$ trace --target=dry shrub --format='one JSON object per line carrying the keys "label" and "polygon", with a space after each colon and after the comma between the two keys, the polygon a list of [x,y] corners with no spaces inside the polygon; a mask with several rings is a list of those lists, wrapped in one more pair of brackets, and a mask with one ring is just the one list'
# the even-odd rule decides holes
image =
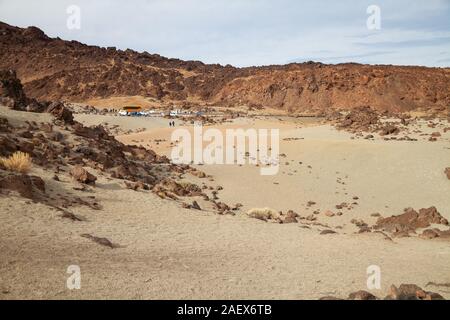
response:
{"label": "dry shrub", "polygon": [[0,158],[0,165],[10,171],[22,173],[27,173],[30,171],[31,167],[32,164],[30,155],[26,153],[22,152],[18,151],[20,152],[15,152],[14,154],[7,158],[3,157]]}
{"label": "dry shrub", "polygon": [[247,213],[248,216],[265,221],[272,219],[278,219],[280,216],[278,212],[272,209],[268,208],[251,208]]}

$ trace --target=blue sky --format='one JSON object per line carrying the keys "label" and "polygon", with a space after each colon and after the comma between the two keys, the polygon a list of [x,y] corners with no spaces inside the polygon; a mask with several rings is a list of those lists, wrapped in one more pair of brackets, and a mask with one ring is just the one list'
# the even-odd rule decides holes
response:
{"label": "blue sky", "polygon": [[[343,0],[339,1],[323,0],[310,1],[288,0],[136,0],[129,1],[101,0],[0,0],[0,21],[23,27],[34,25],[42,29],[50,36],[101,46],[115,46],[121,49],[129,48],[181,59],[242,66],[277,64],[312,60],[327,63],[354,62],[377,64],[417,65],[450,67],[450,0]],[[81,8],[81,29],[69,30],[66,25],[67,17],[66,8],[74,4]],[[377,5],[381,11],[381,30],[368,30],[366,23],[369,15],[366,11],[369,5]]]}

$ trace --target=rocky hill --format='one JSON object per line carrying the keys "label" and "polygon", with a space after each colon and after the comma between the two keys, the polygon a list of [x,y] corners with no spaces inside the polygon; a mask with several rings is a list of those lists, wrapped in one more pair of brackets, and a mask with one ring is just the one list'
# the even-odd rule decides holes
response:
{"label": "rocky hill", "polygon": [[[47,102],[41,103],[32,98],[27,97],[13,71],[0,70],[0,196],[14,192],[19,193],[22,197],[46,204],[65,213],[62,217],[81,222],[80,218],[62,208],[67,208],[75,204],[89,206],[99,210],[99,204],[79,198],[70,199],[60,194],[55,198],[46,192],[46,183],[41,177],[28,175],[32,166],[47,175],[54,173],[53,180],[59,182],[61,176],[66,182],[70,178],[82,184],[80,191],[86,191],[86,185],[95,185],[96,177],[84,168],[89,167],[92,172],[115,179],[123,180],[124,188],[136,190],[150,190],[163,199],[181,200],[178,197],[189,197],[193,196],[204,197],[214,209],[221,213],[229,212],[230,207],[207,197],[199,186],[189,183],[178,184],[180,174],[189,173],[196,177],[207,178],[204,173],[190,166],[172,164],[169,159],[141,146],[123,144],[117,140],[101,125],[87,127],[74,120],[73,113],[60,102]],[[182,202],[184,208],[192,208],[189,204]]]}
{"label": "rocky hill", "polygon": [[185,61],[167,58],[145,52],[141,53],[130,50],[120,50],[90,46],[74,41],[67,41],[57,38],[50,38],[37,27],[17,28],[0,22],[0,69],[14,69],[28,96],[41,100],[65,100],[73,102],[83,102],[93,99],[104,99],[112,97],[135,96],[150,97],[162,102],[181,102],[210,103],[233,106],[242,105],[277,108],[295,112],[319,112],[331,109],[348,109],[368,105],[378,110],[405,111],[419,109],[434,110],[446,112],[450,105],[450,68],[434,68],[401,66],[348,64],[328,65],[313,62],[280,66],[237,68],[231,66],[209,65],[196,61]]}

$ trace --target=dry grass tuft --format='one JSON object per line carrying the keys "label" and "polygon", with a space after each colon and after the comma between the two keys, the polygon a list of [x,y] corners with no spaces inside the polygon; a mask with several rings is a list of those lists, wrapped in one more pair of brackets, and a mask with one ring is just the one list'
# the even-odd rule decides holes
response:
{"label": "dry grass tuft", "polygon": [[26,153],[22,152],[18,151],[20,152],[15,152],[14,154],[7,158],[3,157],[0,158],[0,165],[10,171],[22,173],[27,173],[30,171],[32,164],[30,155]]}
{"label": "dry grass tuft", "polygon": [[272,219],[278,219],[280,216],[278,212],[272,209],[268,208],[251,208],[247,213],[248,216],[265,221]]}

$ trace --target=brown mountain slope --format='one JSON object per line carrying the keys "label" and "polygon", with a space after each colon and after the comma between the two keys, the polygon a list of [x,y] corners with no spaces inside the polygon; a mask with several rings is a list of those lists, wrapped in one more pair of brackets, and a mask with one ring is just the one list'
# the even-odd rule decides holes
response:
{"label": "brown mountain slope", "polygon": [[419,108],[445,110],[450,106],[450,68],[407,67],[351,64],[327,65],[315,63],[292,64],[284,66],[237,68],[231,66],[207,65],[197,61],[186,61],[165,58],[154,54],[84,45],[79,42],[48,38],[39,28],[31,27],[24,29],[10,26],[0,22],[0,69],[15,69],[28,95],[41,100],[53,100],[62,99],[80,103],[95,98],[104,98],[124,96],[137,96],[150,97],[163,101],[189,101],[230,105],[248,104],[303,112],[333,108],[349,109],[363,105],[369,105],[380,110],[403,111]]}

